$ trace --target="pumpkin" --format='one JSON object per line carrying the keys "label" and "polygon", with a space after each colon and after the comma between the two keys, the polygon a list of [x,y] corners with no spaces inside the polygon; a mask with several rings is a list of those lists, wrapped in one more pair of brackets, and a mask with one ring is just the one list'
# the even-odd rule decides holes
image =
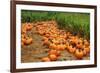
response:
{"label": "pumpkin", "polygon": [[26,38],[21,38],[22,42],[25,43],[26,42]]}
{"label": "pumpkin", "polygon": [[68,45],[67,43],[66,48],[69,52],[70,47],[69,43]]}
{"label": "pumpkin", "polygon": [[82,49],[84,57],[85,56],[87,55],[87,51],[84,49]]}
{"label": "pumpkin", "polygon": [[49,54],[54,54],[58,56],[60,55],[60,51],[54,50],[55,49],[51,50],[50,49]]}
{"label": "pumpkin", "polygon": [[44,45],[49,45],[51,43],[47,40],[49,39],[48,38],[44,39],[43,44]]}
{"label": "pumpkin", "polygon": [[77,45],[76,43],[76,47],[79,49],[83,48],[83,47],[82,43],[78,43]]}
{"label": "pumpkin", "polygon": [[22,33],[21,38],[26,38],[27,37],[24,33],[23,35]]}
{"label": "pumpkin", "polygon": [[66,33],[68,37],[69,36],[72,34],[69,32]]}
{"label": "pumpkin", "polygon": [[83,41],[81,37],[78,41],[79,43],[83,43]]}
{"label": "pumpkin", "polygon": [[55,49],[60,50],[64,50],[66,47],[66,45],[60,44],[56,46],[58,47]]}
{"label": "pumpkin", "polygon": [[57,56],[54,54],[50,54],[49,57],[51,61],[53,61],[57,60]]}
{"label": "pumpkin", "polygon": [[51,43],[47,40],[45,40],[44,42],[43,40],[43,45],[49,45]]}
{"label": "pumpkin", "polygon": [[50,62],[50,58],[48,57],[43,57],[41,60],[44,62]]}
{"label": "pumpkin", "polygon": [[52,42],[56,44],[60,42],[59,41],[55,39],[53,39]]}
{"label": "pumpkin", "polygon": [[26,30],[31,30],[33,26],[31,25],[33,24],[26,24]]}
{"label": "pumpkin", "polygon": [[57,47],[54,43],[50,43],[49,48],[52,49],[56,49]]}
{"label": "pumpkin", "polygon": [[84,54],[83,55],[83,51],[80,49],[76,49],[75,54],[75,55],[77,59],[82,59]]}
{"label": "pumpkin", "polygon": [[49,34],[45,34],[45,37],[50,37],[50,35]]}
{"label": "pumpkin", "polygon": [[26,34],[26,28],[22,28],[22,34]]}
{"label": "pumpkin", "polygon": [[21,42],[21,46],[24,46],[24,44],[25,43]]}
{"label": "pumpkin", "polygon": [[84,49],[88,54],[90,52],[90,48],[89,47],[85,47]]}
{"label": "pumpkin", "polygon": [[89,42],[86,40],[84,40],[84,44],[87,48],[89,46]]}
{"label": "pumpkin", "polygon": [[43,41],[46,40],[48,40],[48,38],[43,36]]}
{"label": "pumpkin", "polygon": [[69,52],[72,53],[74,53],[76,50],[76,48],[71,46],[69,48]]}
{"label": "pumpkin", "polygon": [[26,45],[28,45],[32,43],[33,39],[31,38],[27,39],[26,39],[24,43]]}
{"label": "pumpkin", "polygon": [[76,38],[72,40],[73,45],[74,44],[77,44],[78,43],[78,39]]}
{"label": "pumpkin", "polygon": [[45,23],[42,25],[46,27],[48,25]]}
{"label": "pumpkin", "polygon": [[40,30],[38,33],[41,35],[45,34],[44,33],[43,30]]}

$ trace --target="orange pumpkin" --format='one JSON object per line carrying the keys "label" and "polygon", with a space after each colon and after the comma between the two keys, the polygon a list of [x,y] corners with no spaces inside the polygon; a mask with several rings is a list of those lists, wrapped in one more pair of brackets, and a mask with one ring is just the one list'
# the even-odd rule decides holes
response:
{"label": "orange pumpkin", "polygon": [[43,42],[43,45],[49,45],[51,43],[47,40],[49,39],[45,39]]}
{"label": "orange pumpkin", "polygon": [[90,48],[89,47],[85,47],[84,49],[88,54],[90,52]]}
{"label": "orange pumpkin", "polygon": [[49,34],[45,34],[45,37],[50,37],[50,35]]}
{"label": "orange pumpkin", "polygon": [[89,42],[86,40],[84,40],[84,44],[87,48],[89,46]]}
{"label": "orange pumpkin", "polygon": [[54,54],[50,54],[49,57],[51,61],[53,61],[57,60],[57,56]]}
{"label": "orange pumpkin", "polygon": [[74,39],[72,39],[72,43],[75,44],[79,43],[78,42],[78,39],[76,38]]}
{"label": "orange pumpkin", "polygon": [[26,39],[24,43],[26,45],[28,45],[32,43],[33,39],[31,38],[27,39]]}
{"label": "orange pumpkin", "polygon": [[74,53],[76,50],[76,48],[71,46],[69,48],[69,52],[72,53]]}
{"label": "orange pumpkin", "polygon": [[49,45],[51,43],[47,40],[46,40],[44,41],[43,42],[44,45]]}
{"label": "orange pumpkin", "polygon": [[41,29],[38,33],[41,35],[45,34],[44,33]]}
{"label": "orange pumpkin", "polygon": [[43,41],[46,40],[48,40],[48,38],[43,36]]}
{"label": "orange pumpkin", "polygon": [[27,36],[25,34],[21,34],[21,38],[26,38]]}
{"label": "orange pumpkin", "polygon": [[81,38],[79,38],[78,42],[81,43],[83,43],[83,39]]}
{"label": "orange pumpkin", "polygon": [[68,37],[69,36],[72,34],[69,32],[66,33]]}
{"label": "orange pumpkin", "polygon": [[24,44],[25,43],[21,42],[21,46],[24,46]]}
{"label": "orange pumpkin", "polygon": [[49,54],[57,54],[57,50],[51,50],[50,49]]}
{"label": "orange pumpkin", "polygon": [[25,43],[26,42],[26,38],[21,38],[22,42]]}
{"label": "orange pumpkin", "polygon": [[68,45],[67,43],[66,48],[69,52],[70,47],[69,43]]}
{"label": "orange pumpkin", "polygon": [[31,30],[33,26],[31,25],[33,24],[26,24],[26,30]]}
{"label": "orange pumpkin", "polygon": [[48,57],[43,57],[41,60],[44,62],[50,62],[50,58]]}
{"label": "orange pumpkin", "polygon": [[60,51],[55,50],[51,50],[50,49],[49,54],[54,54],[58,56],[60,55]]}
{"label": "orange pumpkin", "polygon": [[26,34],[26,28],[22,28],[22,34]]}
{"label": "orange pumpkin", "polygon": [[52,49],[56,49],[57,47],[54,43],[50,43],[49,48]]}
{"label": "orange pumpkin", "polygon": [[78,59],[82,59],[84,54],[83,55],[83,51],[79,49],[76,49],[75,54],[76,58]]}
{"label": "orange pumpkin", "polygon": [[54,39],[51,41],[56,44],[59,43],[58,40]]}
{"label": "orange pumpkin", "polygon": [[60,50],[64,50],[66,47],[66,45],[62,44],[57,45],[57,48],[55,49]]}
{"label": "orange pumpkin", "polygon": [[82,49],[84,57],[85,55],[86,57],[87,53],[85,49],[84,49]]}
{"label": "orange pumpkin", "polygon": [[75,46],[79,49],[83,48],[83,47],[82,43],[79,43]]}

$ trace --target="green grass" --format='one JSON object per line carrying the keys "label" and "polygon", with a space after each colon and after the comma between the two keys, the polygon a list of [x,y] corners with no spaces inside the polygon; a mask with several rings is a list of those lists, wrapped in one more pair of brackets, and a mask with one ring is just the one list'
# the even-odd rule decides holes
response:
{"label": "green grass", "polygon": [[21,13],[21,19],[22,23],[26,22],[30,22],[45,21],[52,20],[56,20],[60,28],[67,29],[65,30],[69,31],[74,34],[78,34],[82,36],[84,38],[89,39],[90,37],[90,14],[88,13],[81,13],[67,12],[54,12],[44,11],[46,12],[42,11],[36,11],[22,10]]}

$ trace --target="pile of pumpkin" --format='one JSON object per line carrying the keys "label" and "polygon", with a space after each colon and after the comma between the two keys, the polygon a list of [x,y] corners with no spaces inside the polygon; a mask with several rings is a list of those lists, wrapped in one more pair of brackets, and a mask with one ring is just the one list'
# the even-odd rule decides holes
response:
{"label": "pile of pumpkin", "polygon": [[27,36],[27,32],[32,30],[33,27],[32,24],[28,23],[24,23],[23,25],[22,23],[21,29],[22,27],[21,32],[21,44],[22,46],[27,45],[28,45],[32,44],[33,40],[31,37]]}
{"label": "pile of pumpkin", "polygon": [[80,37],[76,35],[77,36],[75,36],[69,32],[67,32],[64,30],[60,29],[57,27],[57,23],[54,21],[50,21],[46,22],[37,22],[36,25],[33,26],[35,27],[37,32],[35,33],[37,33],[43,37],[43,45],[46,45],[50,50],[48,51],[48,55],[47,57],[43,57],[41,60],[46,62],[49,61],[56,61],[60,55],[61,51],[65,50],[69,52],[74,55],[77,59],[81,59],[85,56],[89,54],[90,50],[90,44],[88,40],[87,42],[87,40]]}

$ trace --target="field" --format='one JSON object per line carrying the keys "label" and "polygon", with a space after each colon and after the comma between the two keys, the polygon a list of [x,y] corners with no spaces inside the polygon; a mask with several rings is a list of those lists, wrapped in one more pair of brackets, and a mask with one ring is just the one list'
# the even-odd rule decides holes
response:
{"label": "field", "polygon": [[42,62],[55,61],[59,61],[76,60],[85,60],[90,58],[89,54],[90,52],[90,19],[90,15],[87,13],[83,13],[65,12],[58,12],[36,11],[32,11],[22,10],[21,13],[21,21],[22,21],[21,25],[22,29],[21,34],[21,62],[25,63],[28,62]]}

